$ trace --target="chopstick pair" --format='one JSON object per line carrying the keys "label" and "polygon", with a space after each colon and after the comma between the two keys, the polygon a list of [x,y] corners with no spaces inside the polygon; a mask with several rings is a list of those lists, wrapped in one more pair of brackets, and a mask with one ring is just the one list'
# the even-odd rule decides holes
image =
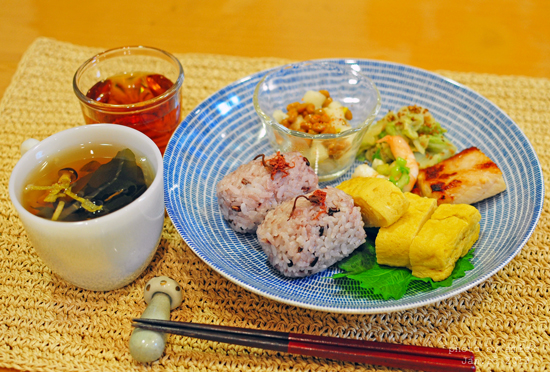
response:
{"label": "chopstick pair", "polygon": [[175,334],[189,337],[270,350],[366,364],[380,365],[389,367],[427,371],[441,371],[450,372],[475,371],[474,354],[468,351],[457,351],[445,349],[387,343],[302,334],[242,328],[205,324],[168,321],[142,318],[133,320],[132,326],[159,332]]}

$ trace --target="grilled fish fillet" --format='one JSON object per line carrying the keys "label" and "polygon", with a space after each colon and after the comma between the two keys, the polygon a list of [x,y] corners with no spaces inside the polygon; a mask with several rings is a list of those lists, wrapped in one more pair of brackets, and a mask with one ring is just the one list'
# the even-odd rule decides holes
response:
{"label": "grilled fish fillet", "polygon": [[420,170],[417,183],[420,195],[437,199],[438,204],[472,204],[495,195],[505,190],[506,186],[502,173],[496,164],[476,147],[471,147],[431,167]]}

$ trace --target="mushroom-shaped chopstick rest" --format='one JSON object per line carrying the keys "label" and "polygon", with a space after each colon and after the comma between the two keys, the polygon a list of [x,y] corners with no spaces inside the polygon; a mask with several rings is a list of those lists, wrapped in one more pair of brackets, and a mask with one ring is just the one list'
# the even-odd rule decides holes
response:
{"label": "mushroom-shaped chopstick rest", "polygon": [[[144,293],[145,300],[148,305],[141,318],[165,320],[170,320],[170,310],[179,306],[182,302],[183,297],[181,289],[177,282],[165,276],[152,278],[146,285]],[[135,328],[130,338],[129,345],[130,353],[135,360],[145,363],[155,361],[161,357],[165,348],[166,336],[164,333]]]}

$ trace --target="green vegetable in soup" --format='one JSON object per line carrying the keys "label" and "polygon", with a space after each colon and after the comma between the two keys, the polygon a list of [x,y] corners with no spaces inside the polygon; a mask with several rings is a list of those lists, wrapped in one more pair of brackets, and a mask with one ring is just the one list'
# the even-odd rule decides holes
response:
{"label": "green vegetable in soup", "polygon": [[56,221],[82,221],[102,216],[115,211],[129,204],[143,194],[148,186],[145,179],[143,171],[137,163],[135,154],[129,149],[123,149],[107,162],[103,164],[93,160],[86,164],[77,171],[72,168],[64,168],[59,171],[59,179],[52,184],[47,186],[27,185],[26,192],[44,191],[45,193],[39,206],[34,207],[34,213],[38,216]]}

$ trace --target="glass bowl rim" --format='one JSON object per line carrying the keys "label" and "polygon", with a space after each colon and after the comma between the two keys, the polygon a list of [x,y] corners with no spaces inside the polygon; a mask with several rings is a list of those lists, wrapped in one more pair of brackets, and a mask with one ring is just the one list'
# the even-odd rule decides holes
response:
{"label": "glass bowl rim", "polygon": [[[256,112],[260,117],[264,123],[268,123],[275,130],[281,131],[288,135],[313,140],[342,138],[358,132],[364,129],[367,125],[373,121],[379,112],[381,107],[381,96],[379,91],[373,80],[359,71],[352,69],[346,65],[342,66],[341,64],[331,62],[324,60],[311,60],[292,63],[276,67],[265,74],[256,85],[253,95],[253,105]],[[263,111],[260,106],[258,97],[260,88],[267,78],[271,77],[282,70],[287,69],[292,67],[297,68],[308,65],[325,66],[335,67],[338,69],[344,69],[347,67],[352,70],[359,76],[367,81],[374,90],[376,97],[376,105],[366,118],[362,122],[361,124],[354,128],[346,130],[336,134],[318,134],[314,135],[290,129],[277,122]]]}
{"label": "glass bowl rim", "polygon": [[[73,77],[73,90],[81,102],[95,109],[108,110],[137,109],[144,108],[155,105],[157,102],[162,101],[176,93],[182,85],[184,80],[184,70],[179,60],[172,54],[161,49],[153,47],[138,45],[125,46],[109,49],[96,54],[87,60],[78,68]],[[162,94],[153,98],[142,102],[131,104],[111,104],[99,102],[89,98],[79,89],[77,81],[80,76],[86,68],[94,64],[98,63],[105,58],[122,52],[122,56],[132,54],[131,51],[152,51],[163,55],[176,64],[178,71],[178,78],[170,88]]]}

